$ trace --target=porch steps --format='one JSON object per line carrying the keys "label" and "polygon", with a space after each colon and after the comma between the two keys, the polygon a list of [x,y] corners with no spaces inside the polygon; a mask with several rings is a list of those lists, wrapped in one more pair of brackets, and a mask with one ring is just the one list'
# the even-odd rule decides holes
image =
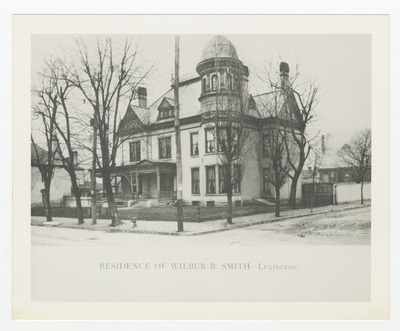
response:
{"label": "porch steps", "polygon": [[254,199],[257,201],[264,204],[271,206],[275,206],[275,203],[272,202],[264,199],[258,198],[260,199]]}

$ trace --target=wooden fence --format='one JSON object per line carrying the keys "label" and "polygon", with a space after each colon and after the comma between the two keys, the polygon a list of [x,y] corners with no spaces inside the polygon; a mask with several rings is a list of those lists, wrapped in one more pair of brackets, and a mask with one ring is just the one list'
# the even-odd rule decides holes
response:
{"label": "wooden fence", "polygon": [[315,207],[329,205],[333,204],[333,183],[303,183],[302,186],[302,197],[303,205],[310,208],[313,203],[314,208]]}

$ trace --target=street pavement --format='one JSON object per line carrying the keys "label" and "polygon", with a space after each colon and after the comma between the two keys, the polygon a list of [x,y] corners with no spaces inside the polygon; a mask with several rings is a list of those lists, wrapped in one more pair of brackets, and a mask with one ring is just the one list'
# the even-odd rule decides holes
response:
{"label": "street pavement", "polygon": [[[345,222],[357,218],[370,219],[370,207],[355,208],[355,204],[351,209],[348,204],[345,208],[337,208],[332,211],[321,209],[312,215],[297,217],[293,215],[281,221],[267,222],[225,231],[216,231],[200,235],[175,236],[152,233],[138,233],[122,231],[95,231],[83,229],[41,226],[32,226],[32,245],[37,246],[114,246],[118,247],[135,246],[201,246],[205,245],[212,246],[225,246],[229,245],[244,246],[308,245],[370,245],[370,235],[369,230],[358,233],[354,231],[340,232],[335,229],[329,232],[317,231],[305,233],[300,230],[306,219],[310,219],[314,222],[324,221],[330,218],[338,222]],[[294,232],[292,228],[297,229],[296,225],[300,225],[299,230]],[[253,215],[258,216],[255,220],[259,220],[260,215]],[[153,224],[157,222],[145,222]]]}
{"label": "street pavement", "polygon": [[334,205],[315,208],[312,213],[309,209],[302,209],[290,210],[281,212],[281,217],[277,218],[273,213],[252,215],[234,218],[234,225],[227,225],[225,219],[197,223],[197,222],[184,223],[184,232],[177,232],[177,223],[169,221],[146,221],[136,220],[136,226],[129,220],[123,220],[123,224],[115,227],[110,227],[111,220],[98,219],[96,225],[92,225],[90,219],[86,219],[84,225],[77,225],[77,220],[74,218],[64,218],[54,217],[53,222],[45,223],[45,217],[31,216],[31,224],[34,226],[47,226],[61,228],[70,228],[84,230],[115,232],[124,232],[146,234],[173,235],[188,236],[201,235],[230,230],[279,221],[296,217],[307,217],[316,215],[329,213],[333,211],[346,210],[351,210],[357,208],[366,208],[358,203]]}

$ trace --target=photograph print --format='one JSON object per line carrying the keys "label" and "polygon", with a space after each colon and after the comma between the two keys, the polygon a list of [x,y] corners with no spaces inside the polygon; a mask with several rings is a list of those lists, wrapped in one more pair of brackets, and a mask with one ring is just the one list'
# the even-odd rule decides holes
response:
{"label": "photograph print", "polygon": [[33,246],[78,246],[101,247],[113,245],[117,247],[170,246],[260,246],[371,245],[371,37],[367,35],[149,35],[32,35],[31,144],[31,225]]}
{"label": "photograph print", "polygon": [[31,34],[31,298],[33,302],[367,302],[371,299],[371,35],[339,34],[324,35],[216,34],[123,34],[97,35]]}

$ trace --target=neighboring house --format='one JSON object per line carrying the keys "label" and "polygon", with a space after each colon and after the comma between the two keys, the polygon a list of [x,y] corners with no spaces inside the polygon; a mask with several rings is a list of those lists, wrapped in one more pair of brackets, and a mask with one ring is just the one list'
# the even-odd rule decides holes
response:
{"label": "neighboring house", "polygon": [[[41,191],[44,187],[43,179],[37,165],[47,165],[47,151],[40,147],[39,145],[31,143],[31,207],[42,206],[42,196]],[[52,205],[64,205],[65,198],[73,196],[71,193],[71,182],[68,174],[61,166],[60,162],[57,162],[54,168],[50,191],[50,200]],[[82,181],[84,176],[83,169],[77,167],[77,177]]]}
{"label": "neighboring house", "polygon": [[[179,87],[180,110],[181,150],[183,165],[182,173],[183,191],[183,200],[187,204],[223,203],[227,200],[221,179],[223,170],[220,166],[216,136],[210,124],[217,114],[243,110],[247,125],[252,131],[252,140],[249,141],[251,152],[247,158],[243,169],[238,166],[232,169],[241,179],[234,183],[234,201],[250,200],[262,197],[274,198],[274,189],[268,181],[268,161],[264,152],[269,148],[269,138],[271,127],[271,116],[265,112],[263,104],[271,98],[271,93],[252,97],[248,92],[248,68],[240,60],[233,44],[224,36],[216,36],[210,40],[203,50],[200,62],[196,67],[198,76],[180,82]],[[124,142],[120,152],[120,161],[115,169],[114,181],[118,196],[127,199],[174,199],[176,195],[176,166],[174,112],[175,101],[173,87],[151,105],[147,106],[147,90],[141,86],[138,90],[138,105],[129,105],[120,124],[123,138],[130,137]],[[287,199],[290,191],[290,179],[281,190],[281,199]],[[289,107],[298,107],[292,94],[289,103]],[[281,76],[287,77],[288,69],[287,64]],[[288,105],[281,102],[280,113]],[[302,189],[298,189],[298,198]],[[240,90],[234,87],[240,85]]]}
{"label": "neighboring house", "polygon": [[327,168],[321,168],[318,170],[318,174],[320,181],[324,183],[328,183],[329,182],[334,184],[339,183],[345,183],[354,182],[354,180],[351,175],[351,169],[346,167],[335,167],[329,168],[325,167]]}
{"label": "neighboring house", "polygon": [[[323,155],[321,153],[321,160],[317,167],[317,171],[313,182],[327,183],[331,183],[335,184],[340,183],[350,183],[355,181],[352,175],[352,169],[349,167],[340,166],[340,161],[338,158],[337,154],[339,146],[342,146],[341,148],[345,148],[349,145],[345,144],[343,145],[343,141],[350,138],[343,134],[334,136],[328,134],[321,136],[321,147],[320,148],[324,150]],[[312,183],[313,177],[312,165],[308,165],[308,169],[303,170],[303,183]],[[371,182],[371,174],[370,172],[366,174],[365,182]],[[308,161],[312,163],[312,159]],[[324,147],[326,143],[327,147]]]}

